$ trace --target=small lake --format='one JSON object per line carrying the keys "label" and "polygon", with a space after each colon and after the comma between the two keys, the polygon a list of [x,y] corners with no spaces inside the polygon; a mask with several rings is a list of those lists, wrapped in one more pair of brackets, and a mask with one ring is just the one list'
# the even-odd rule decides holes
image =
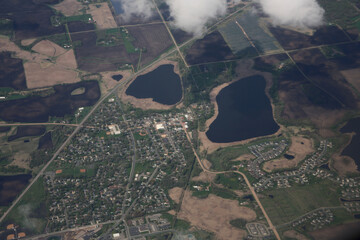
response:
{"label": "small lake", "polygon": [[226,143],[249,139],[256,137],[270,135],[276,133],[279,128],[273,117],[271,104],[269,99],[265,93],[266,81],[261,75],[255,75],[240,80],[231,84],[220,91],[216,98],[218,106],[219,113],[217,117],[210,126],[208,131],[206,133],[207,137],[213,142],[220,143]]}
{"label": "small lake", "polygon": [[20,174],[22,175],[6,176],[0,176],[0,206],[9,206],[21,192],[28,184],[32,176],[29,174]]}
{"label": "small lake", "polygon": [[126,94],[138,98],[152,98],[156,102],[166,105],[172,105],[177,103],[181,100],[182,96],[182,90],[181,81],[179,75],[174,72],[174,66],[170,64],[166,64],[159,67],[153,71],[144,75],[137,77],[130,85],[126,90]]}
{"label": "small lake", "polygon": [[342,155],[348,156],[352,158],[355,162],[358,167],[358,171],[360,168],[360,151],[358,150],[360,145],[360,118],[354,118],[356,119],[351,119],[344,127],[340,129],[341,133],[350,133],[354,132],[357,134],[353,136],[353,137],[349,145],[345,147],[341,154]]}
{"label": "small lake", "polygon": [[122,3],[121,0],[110,0],[115,10],[116,15],[122,14],[124,12],[122,7]]}

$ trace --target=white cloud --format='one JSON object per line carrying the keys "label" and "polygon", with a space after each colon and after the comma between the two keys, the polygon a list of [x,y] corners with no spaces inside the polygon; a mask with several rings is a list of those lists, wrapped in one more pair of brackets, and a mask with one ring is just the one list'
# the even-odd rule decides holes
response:
{"label": "white cloud", "polygon": [[227,9],[227,5],[226,0],[166,0],[166,2],[170,8],[170,13],[174,20],[173,23],[175,26],[187,32],[192,33],[196,35],[200,35],[204,31],[206,23],[210,20],[216,18],[225,14]]}
{"label": "white cloud", "polygon": [[262,7],[264,12],[265,13],[270,16],[274,23],[275,24],[287,25],[290,26],[303,28],[306,27],[316,27],[322,24],[323,22],[324,9],[318,4],[316,0],[258,0]]}
{"label": "white cloud", "polygon": [[125,20],[129,20],[133,14],[138,16],[146,19],[151,17],[154,13],[153,8],[153,4],[151,0],[116,0],[121,2],[124,13],[123,12],[122,16]]}

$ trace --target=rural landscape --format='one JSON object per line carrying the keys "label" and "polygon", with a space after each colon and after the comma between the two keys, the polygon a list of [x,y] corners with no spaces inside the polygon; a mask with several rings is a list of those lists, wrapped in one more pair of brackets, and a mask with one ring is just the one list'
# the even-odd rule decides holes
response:
{"label": "rural landscape", "polygon": [[360,0],[65,0],[0,0],[0,239],[65,240],[125,239],[132,240],[234,240],[240,239],[351,240],[360,238],[360,78]]}

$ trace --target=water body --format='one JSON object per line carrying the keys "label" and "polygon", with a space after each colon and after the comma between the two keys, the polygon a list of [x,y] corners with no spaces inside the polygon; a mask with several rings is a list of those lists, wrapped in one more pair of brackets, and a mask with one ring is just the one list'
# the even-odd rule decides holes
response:
{"label": "water body", "polygon": [[124,11],[122,7],[122,3],[121,0],[110,0],[115,10],[115,13],[118,15],[123,13]]}
{"label": "water body", "polygon": [[117,75],[113,75],[112,78],[113,79],[117,81],[120,81],[123,77],[123,75],[119,74]]}
{"label": "water body", "polygon": [[291,160],[295,158],[293,155],[285,154],[284,155],[284,156],[286,159]]}
{"label": "water body", "polygon": [[360,145],[360,116],[359,118],[351,119],[341,130],[340,128],[341,133],[353,133],[354,131],[355,135],[352,138],[352,139],[349,145],[345,147],[341,154],[342,155],[348,156],[352,158],[355,162],[359,171],[360,167],[360,152],[358,149]]}
{"label": "water body", "polygon": [[271,104],[269,99],[265,93],[266,81],[261,75],[255,75],[240,80],[231,84],[220,91],[216,99],[218,105],[219,113],[217,117],[211,125],[206,133],[207,137],[213,142],[220,143],[225,143],[239,141],[261,136],[271,135],[278,131],[279,127],[273,117]]}
{"label": "water body", "polygon": [[11,203],[21,192],[28,184],[32,176],[29,174],[20,174],[22,175],[6,176],[0,176],[0,206],[7,206],[11,204]]}
{"label": "water body", "polygon": [[153,71],[144,75],[137,77],[127,89],[125,94],[138,98],[152,98],[156,102],[166,105],[172,105],[177,103],[181,100],[182,96],[182,90],[181,81],[179,75],[174,72],[174,66],[170,64],[166,64],[159,67]]}

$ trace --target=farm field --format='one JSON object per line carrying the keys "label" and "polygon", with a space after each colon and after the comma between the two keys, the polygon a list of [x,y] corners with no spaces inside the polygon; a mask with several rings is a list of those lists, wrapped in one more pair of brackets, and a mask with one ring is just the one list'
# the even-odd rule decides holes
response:
{"label": "farm field", "polygon": [[272,220],[273,224],[278,225],[286,223],[295,219],[315,209],[322,207],[330,207],[339,206],[340,204],[337,193],[338,189],[329,181],[322,181],[324,182],[315,183],[305,186],[295,186],[285,189],[277,189],[263,192],[264,197],[260,199],[269,216]]}

